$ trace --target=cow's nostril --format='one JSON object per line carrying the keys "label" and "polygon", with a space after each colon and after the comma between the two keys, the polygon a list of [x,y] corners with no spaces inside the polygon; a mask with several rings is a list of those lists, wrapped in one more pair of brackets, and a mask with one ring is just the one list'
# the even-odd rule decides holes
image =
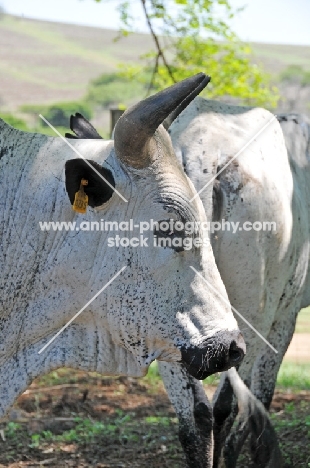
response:
{"label": "cow's nostril", "polygon": [[229,351],[229,359],[231,363],[231,364],[236,365],[240,363],[243,359],[244,357],[244,353],[243,349],[239,348],[236,343],[237,342],[233,341],[230,346]]}
{"label": "cow's nostril", "polygon": [[183,363],[191,375],[197,379],[203,379],[215,372],[222,372],[234,366],[238,366],[243,359],[246,351],[246,346],[243,338],[239,330],[227,331],[219,332],[201,343],[200,346],[195,347],[181,348],[182,358]]}

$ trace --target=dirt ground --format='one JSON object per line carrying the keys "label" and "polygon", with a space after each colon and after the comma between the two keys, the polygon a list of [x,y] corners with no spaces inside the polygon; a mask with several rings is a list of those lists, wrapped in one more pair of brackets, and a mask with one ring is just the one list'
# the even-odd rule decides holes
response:
{"label": "dirt ground", "polygon": [[[76,468],[96,467],[101,468],[120,468],[124,467],[143,468],[180,468],[185,466],[177,434],[177,420],[161,382],[123,378],[108,378],[76,371],[60,370],[37,381],[19,398],[10,415],[10,422],[2,424],[0,443],[0,468],[42,467],[59,468],[71,467]],[[310,460],[309,448],[310,444],[310,392],[302,392],[298,394],[277,391],[272,406],[272,415],[285,455],[288,468],[306,468]],[[238,468],[250,468],[246,455],[243,455]],[[205,387],[210,398],[215,387]]]}

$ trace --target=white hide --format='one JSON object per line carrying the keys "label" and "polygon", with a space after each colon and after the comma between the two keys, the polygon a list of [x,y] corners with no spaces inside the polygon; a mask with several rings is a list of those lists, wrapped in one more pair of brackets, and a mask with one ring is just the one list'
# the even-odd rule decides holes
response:
{"label": "white hide", "polygon": [[[114,375],[143,376],[152,360],[180,361],[180,346],[196,346],[219,331],[236,330],[237,326],[228,304],[205,285],[202,279],[194,273],[190,265],[202,274],[223,297],[227,295],[216,266],[210,243],[204,247],[181,252],[166,248],[112,248],[107,245],[108,232],[69,231],[41,232],[38,221],[111,220],[119,222],[131,219],[138,221],[177,218],[179,209],[193,221],[206,221],[201,201],[188,202],[195,194],[193,186],[183,173],[176,160],[167,165],[162,154],[151,167],[139,170],[129,168],[121,163],[115,155],[113,143],[99,140],[71,140],[72,144],[82,155],[103,165],[112,172],[117,190],[129,200],[126,204],[115,192],[108,202],[97,210],[89,209],[85,216],[73,213],[65,187],[64,165],[67,160],[78,157],[61,139],[20,132],[0,121],[0,250],[1,262],[0,285],[0,414],[4,414],[18,395],[24,391],[34,378],[60,366],[65,366]],[[41,355],[37,353],[124,265],[128,267]],[[170,204],[169,213],[164,205],[167,198]],[[129,237],[135,233],[123,233]]]}
{"label": "white hide", "polygon": [[[231,231],[215,231],[212,241],[216,262],[232,305],[278,350],[278,356],[236,316],[246,342],[247,354],[240,368],[240,374],[251,386],[253,393],[266,405],[272,396],[277,372],[294,330],[297,312],[310,303],[309,246],[310,233],[309,212],[310,197],[309,144],[310,139],[309,126],[289,122],[281,124],[275,119],[253,143],[247,148],[220,174],[218,183],[223,198],[217,219],[241,224],[245,221],[275,221],[277,227],[276,232],[238,230],[234,235]],[[203,187],[273,117],[271,113],[263,109],[231,106],[197,97],[185,110],[171,126],[170,133],[177,156],[198,191]],[[211,215],[213,182],[200,194],[209,220]]]}

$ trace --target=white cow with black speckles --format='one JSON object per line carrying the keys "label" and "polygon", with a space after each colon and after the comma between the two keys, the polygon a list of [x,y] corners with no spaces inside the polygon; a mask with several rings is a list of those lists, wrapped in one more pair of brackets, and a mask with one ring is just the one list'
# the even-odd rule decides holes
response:
{"label": "white cow with black speckles", "polygon": [[[238,322],[247,344],[247,354],[236,373],[234,368],[222,375],[221,383],[214,399],[214,427],[215,447],[213,467],[235,467],[240,451],[247,436],[251,434],[253,463],[260,468],[281,468],[282,462],[274,431],[264,408],[268,409],[272,399],[279,368],[294,331],[297,313],[303,307],[310,306],[310,267],[309,256],[310,232],[310,119],[295,115],[279,116],[277,120],[265,109],[231,106],[197,97],[174,122],[169,131],[176,154],[199,194],[209,219],[220,222],[240,223],[238,230],[233,234],[232,228],[215,232],[211,239],[217,265],[232,304],[277,350],[277,354],[239,318]],[[196,433],[197,438],[204,434],[199,419],[199,384],[181,365],[160,363],[160,368],[169,394],[181,421],[180,434]],[[243,230],[243,222],[276,222],[276,230]],[[265,130],[246,148],[242,149],[266,124]],[[237,410],[237,404],[240,410],[237,423],[231,431]],[[207,460],[199,465],[193,460],[191,466],[209,466]],[[252,391],[247,390],[240,377]],[[227,163],[226,168],[212,181]]]}
{"label": "white cow with black speckles", "polygon": [[[159,368],[169,396],[179,418],[181,440],[189,468],[205,468],[223,466],[234,467],[245,439],[251,433],[254,465],[260,468],[281,468],[282,460],[275,433],[265,408],[269,407],[273,393],[277,372],[293,332],[297,311],[310,303],[309,272],[309,223],[308,219],[309,197],[307,182],[310,154],[310,128],[308,120],[295,115],[278,117],[281,127],[272,114],[263,109],[237,107],[197,98],[177,119],[170,130],[175,151],[185,171],[199,191],[209,220],[222,224],[222,220],[230,223],[230,230],[216,231],[212,238],[216,261],[229,292],[230,301],[277,350],[277,354],[240,320],[240,325],[246,338],[249,351],[239,370],[239,375],[233,367],[222,375],[222,380],[214,399],[213,424],[209,405],[201,383],[190,375],[183,364],[159,362]],[[71,128],[79,138],[99,138],[98,134],[85,119],[76,116],[71,118]],[[271,232],[243,230],[243,223],[274,222],[277,230]],[[185,100],[164,122],[167,129],[189,103],[192,97]],[[239,413],[236,427],[230,431],[235,418],[237,404]],[[245,385],[240,377],[251,387],[252,393]],[[212,434],[214,432],[215,444],[213,449]],[[249,146],[249,141],[260,132]]]}
{"label": "white cow with black speckles", "polygon": [[[270,314],[270,303],[261,300],[270,288],[283,289],[286,279],[280,275],[270,276],[271,270],[261,266],[273,262],[274,271],[278,271],[277,256],[281,256],[290,236],[290,198],[292,194],[292,174],[298,173],[296,166],[298,158],[304,158],[303,167],[309,152],[309,125],[295,116],[282,118],[281,123],[286,141],[285,147],[282,130],[271,114],[265,110],[235,107],[197,98],[183,113],[170,129],[176,153],[184,169],[199,189],[209,221],[231,221],[230,232],[217,231],[212,239],[219,267],[232,295],[231,299],[247,319],[278,348],[278,355],[265,346],[265,358],[256,363],[257,358],[264,348],[264,343],[241,322],[251,351],[240,368],[240,376],[244,372],[248,385],[251,380],[265,392],[265,399],[262,393],[249,391],[234,368],[223,375],[221,384],[215,396],[213,425],[208,402],[200,382],[191,376],[182,364],[159,362],[160,371],[170,398],[178,415],[180,424],[180,439],[190,468],[218,467],[221,459],[225,466],[235,466],[241,448],[246,437],[251,433],[254,461],[258,467],[280,468],[281,456],[274,431],[263,404],[269,406],[277,370],[294,327],[296,313],[302,296],[302,305],[307,304],[306,267],[308,257],[297,253],[293,267],[302,275],[296,277],[295,287],[300,288],[302,294],[297,297],[297,306],[293,307],[295,299],[292,288],[286,314],[275,320],[278,313],[276,300],[271,309],[275,315]],[[280,235],[270,233],[242,232],[232,226],[243,226],[243,222],[266,221],[276,222]],[[99,138],[97,132],[80,115],[71,118],[71,127],[78,137]],[[267,131],[243,151],[243,157],[229,162],[264,126]],[[189,103],[189,97],[164,121],[167,128]],[[237,403],[239,411],[237,427],[230,432],[236,414],[235,409]],[[283,161],[279,173],[272,177],[279,161]],[[266,356],[274,361],[266,370]],[[211,180],[227,164],[227,169]],[[302,242],[302,238],[296,234],[296,242]],[[263,369],[263,378],[258,372],[261,365]],[[278,334],[278,339],[274,342],[273,333]],[[285,254],[282,261],[291,261]],[[260,199],[266,200],[260,209]],[[222,442],[226,439],[225,447],[222,451]],[[274,299],[269,291],[269,302]],[[216,440],[213,447],[212,432]],[[273,153],[268,157],[271,147]],[[225,252],[231,253],[227,258]]]}
{"label": "white cow with black speckles", "polygon": [[[107,242],[108,233],[104,231],[41,230],[38,222],[83,220],[91,222],[103,219],[118,222],[134,219],[138,222],[146,220],[205,221],[205,213],[199,197],[190,203],[196,192],[176,158],[168,134],[160,123],[189,95],[208,82],[204,74],[200,74],[145,100],[128,110],[117,123],[114,141],[71,141],[74,148],[87,158],[96,171],[81,159],[77,158],[63,140],[19,131],[0,121],[0,337],[0,416],[4,415],[15,400],[35,378],[56,368],[64,366],[99,372],[106,375],[143,376],[152,361],[182,362],[192,375],[201,379],[217,370],[224,370],[242,361],[245,346],[230,308],[225,289],[215,263],[210,242],[206,239],[203,245],[189,250],[157,247],[152,244],[147,248],[110,248]],[[125,270],[39,355],[41,348],[125,265]],[[71,206],[83,178],[89,181],[85,189],[91,209],[84,215],[76,215]],[[127,199],[127,203],[112,189],[111,185]],[[207,287],[204,277],[220,295]],[[160,237],[173,234],[156,232]],[[191,266],[202,276],[196,275]]]}

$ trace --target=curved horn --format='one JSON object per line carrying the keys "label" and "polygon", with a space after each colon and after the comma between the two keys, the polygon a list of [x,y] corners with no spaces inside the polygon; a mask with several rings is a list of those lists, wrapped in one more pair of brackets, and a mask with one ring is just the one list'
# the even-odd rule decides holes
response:
{"label": "curved horn", "polygon": [[184,80],[144,100],[128,109],[120,118],[116,124],[114,136],[114,142],[116,154],[121,161],[130,166],[140,169],[148,166],[151,162],[149,143],[156,130],[162,123],[184,100],[189,95],[207,78],[203,72]]}
{"label": "curved horn", "polygon": [[197,88],[192,91],[172,113],[164,120],[163,125],[166,130],[168,130],[171,125],[174,121],[183,111],[194,99],[209,83],[211,81],[211,77],[209,76],[205,76],[204,80],[197,86]]}

